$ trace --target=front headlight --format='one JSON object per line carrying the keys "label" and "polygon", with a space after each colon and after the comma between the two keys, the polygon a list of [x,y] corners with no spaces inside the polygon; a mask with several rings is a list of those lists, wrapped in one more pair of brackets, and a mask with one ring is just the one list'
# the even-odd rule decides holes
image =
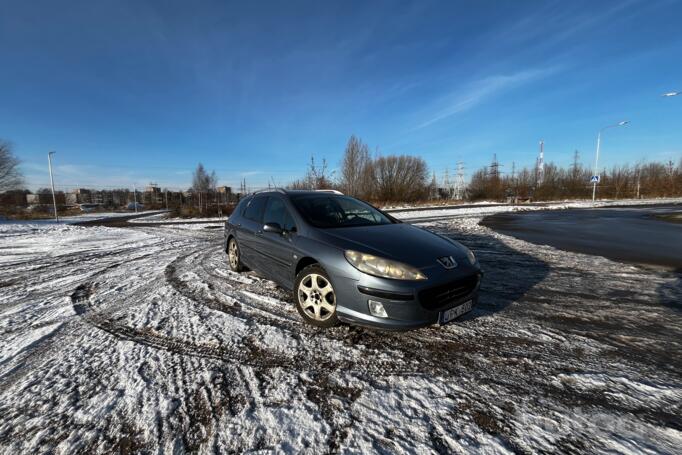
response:
{"label": "front headlight", "polygon": [[407,280],[424,280],[428,278],[414,267],[398,262],[351,250],[347,250],[344,254],[349,263],[362,272],[375,276],[392,279]]}
{"label": "front headlight", "polygon": [[475,265],[476,261],[476,258],[474,254],[470,249],[466,248],[467,254],[468,259],[471,264],[471,265]]}

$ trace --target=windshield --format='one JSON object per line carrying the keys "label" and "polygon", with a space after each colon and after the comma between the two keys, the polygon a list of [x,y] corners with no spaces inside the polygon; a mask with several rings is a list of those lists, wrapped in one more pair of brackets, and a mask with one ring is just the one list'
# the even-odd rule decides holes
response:
{"label": "windshield", "polygon": [[308,195],[293,196],[291,200],[298,211],[308,223],[319,228],[330,228],[364,226],[389,224],[393,223],[390,219],[377,210],[365,203],[350,197],[325,194],[315,195]]}

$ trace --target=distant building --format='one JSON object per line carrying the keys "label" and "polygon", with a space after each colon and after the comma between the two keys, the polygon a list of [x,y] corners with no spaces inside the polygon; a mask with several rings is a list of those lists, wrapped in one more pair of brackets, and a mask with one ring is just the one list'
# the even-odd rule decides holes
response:
{"label": "distant building", "polygon": [[221,204],[229,203],[237,200],[237,195],[232,192],[232,188],[228,186],[221,186],[216,188],[218,199]]}
{"label": "distant building", "polygon": [[78,188],[80,189],[75,189],[70,192],[66,194],[66,203],[75,205],[78,204],[86,204],[93,203],[92,197],[92,193],[89,189]]}
{"label": "distant building", "polygon": [[98,204],[104,206],[110,206],[114,205],[113,202],[113,195],[111,191],[107,190],[103,190],[101,191],[93,191],[91,194],[91,202],[94,204]]}
{"label": "distant building", "polygon": [[142,197],[142,201],[146,204],[163,204],[163,195],[159,186],[155,183],[151,183],[146,187]]}
{"label": "distant building", "polygon": [[[40,192],[42,193],[30,194],[26,195],[27,203],[30,205],[46,205],[53,204],[53,198],[51,192]],[[66,198],[64,192],[55,192],[55,198],[57,205],[62,205],[66,204]]]}
{"label": "distant building", "polygon": [[125,189],[117,189],[111,191],[112,203],[113,206],[119,207],[127,205],[133,198],[132,194],[129,190]]}

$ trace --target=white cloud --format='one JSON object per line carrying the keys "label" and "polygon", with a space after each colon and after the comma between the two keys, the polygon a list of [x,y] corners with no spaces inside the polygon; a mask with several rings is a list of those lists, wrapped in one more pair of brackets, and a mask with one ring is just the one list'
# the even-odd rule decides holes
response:
{"label": "white cloud", "polygon": [[263,171],[247,171],[245,172],[240,172],[239,176],[246,177],[253,176],[263,174]]}
{"label": "white cloud", "polygon": [[555,72],[558,67],[528,70],[506,75],[496,75],[477,80],[464,89],[459,89],[436,102],[428,119],[417,125],[413,130],[424,128],[452,116],[469,110],[495,95],[547,76]]}

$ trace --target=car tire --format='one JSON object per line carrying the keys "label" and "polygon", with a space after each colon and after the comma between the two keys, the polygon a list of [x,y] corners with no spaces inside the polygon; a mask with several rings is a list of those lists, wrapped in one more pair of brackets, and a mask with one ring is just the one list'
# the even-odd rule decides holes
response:
{"label": "car tire", "polygon": [[293,293],[296,306],[299,313],[306,322],[314,326],[325,328],[329,328],[339,324],[336,310],[337,306],[336,295],[328,275],[324,269],[318,264],[313,264],[304,268],[297,274]]}
{"label": "car tire", "polygon": [[239,273],[245,270],[245,268],[241,261],[241,255],[239,247],[236,239],[233,236],[228,243],[227,252],[228,258],[228,262],[230,269],[234,272]]}

